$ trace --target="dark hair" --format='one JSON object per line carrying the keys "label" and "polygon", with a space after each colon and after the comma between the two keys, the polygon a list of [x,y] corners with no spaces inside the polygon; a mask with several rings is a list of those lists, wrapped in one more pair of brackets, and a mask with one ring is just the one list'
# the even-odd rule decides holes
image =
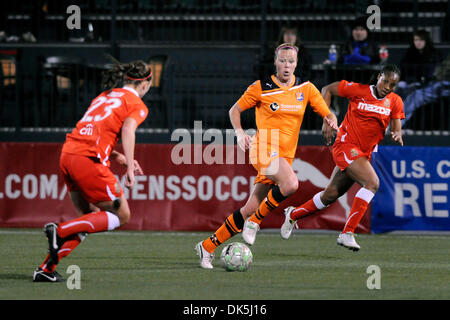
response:
{"label": "dark hair", "polygon": [[105,71],[103,73],[102,87],[106,90],[110,90],[118,86],[121,82],[124,84],[132,83],[137,85],[138,84],[145,80],[146,81],[151,80],[152,74],[150,66],[143,61],[142,60],[138,60],[127,63],[122,63],[110,56],[110,58],[113,62],[112,68]]}
{"label": "dark hair", "polygon": [[373,73],[369,81],[369,85],[376,85],[378,81],[378,75],[389,73],[397,73],[400,79],[401,73],[401,72],[399,68],[396,65],[392,64],[386,64],[388,65],[384,65],[382,69],[378,72]]}
{"label": "dark hair", "polygon": [[294,45],[300,49],[304,46],[303,45],[300,38],[299,33],[296,27],[294,26],[286,25],[288,26],[284,26],[281,28],[277,43],[275,44],[278,46],[284,43],[284,34],[289,31],[293,32],[296,36],[296,41]]}
{"label": "dark hair", "polygon": [[369,33],[370,33],[370,31],[367,26],[367,21],[368,17],[366,16],[361,16],[357,17],[352,21],[350,23],[351,30],[353,30],[358,27],[362,27],[364,29]]}
{"label": "dark hair", "polygon": [[434,45],[431,39],[429,32],[425,31],[427,30],[420,29],[420,30],[415,31],[411,40],[411,43],[410,48],[412,48],[415,50],[417,50],[414,43],[414,36],[418,36],[421,39],[425,41],[424,53],[425,51],[426,55],[435,50]]}

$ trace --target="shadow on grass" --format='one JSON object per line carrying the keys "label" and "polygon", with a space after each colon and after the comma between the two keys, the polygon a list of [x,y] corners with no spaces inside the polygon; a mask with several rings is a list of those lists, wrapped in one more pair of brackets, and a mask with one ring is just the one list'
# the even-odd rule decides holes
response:
{"label": "shadow on grass", "polygon": [[10,273],[6,274],[0,274],[0,280],[25,280],[32,281],[32,275],[30,274],[13,274]]}

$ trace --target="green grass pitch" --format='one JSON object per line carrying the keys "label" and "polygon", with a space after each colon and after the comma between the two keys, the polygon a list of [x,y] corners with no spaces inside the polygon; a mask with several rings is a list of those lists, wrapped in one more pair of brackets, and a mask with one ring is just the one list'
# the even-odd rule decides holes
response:
{"label": "green grass pitch", "polygon": [[[67,283],[32,283],[33,270],[42,262],[47,250],[47,241],[42,231],[37,229],[1,229],[0,234],[0,299],[89,299],[202,300],[249,299],[253,300],[356,299],[450,299],[450,237],[446,235],[359,235],[356,240],[361,246],[360,252],[353,252],[336,245],[337,233],[295,233],[289,241],[282,240],[278,232],[260,232],[252,249],[254,260],[248,272],[226,272],[221,268],[219,256],[223,245],[216,251],[213,271],[201,269],[194,251],[195,244],[210,235],[204,232],[158,232],[118,231],[91,235],[69,256],[61,261],[57,269],[66,280],[70,275],[66,273],[68,266],[77,264],[81,271],[81,289],[68,290]],[[366,271],[371,264],[380,267],[380,289],[368,289],[367,280],[372,274]],[[238,235],[231,240],[243,242],[242,236]]]}

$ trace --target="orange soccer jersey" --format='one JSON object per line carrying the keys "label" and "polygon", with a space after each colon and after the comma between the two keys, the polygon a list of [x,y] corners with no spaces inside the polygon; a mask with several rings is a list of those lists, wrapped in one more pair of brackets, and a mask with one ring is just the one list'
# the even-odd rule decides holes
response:
{"label": "orange soccer jersey", "polygon": [[252,107],[256,107],[255,111],[257,128],[257,135],[253,138],[250,157],[256,158],[257,166],[253,159],[252,162],[257,170],[268,165],[272,160],[278,157],[282,157],[291,162],[295,154],[298,142],[300,129],[307,104],[310,104],[314,111],[322,117],[328,116],[330,111],[317,88],[309,81],[301,83],[299,78],[295,77],[295,80],[290,87],[284,87],[279,84],[275,76],[273,75],[262,80],[259,80],[250,85],[237,103],[243,111]]}
{"label": "orange soccer jersey", "polygon": [[119,140],[121,128],[126,118],[130,117],[135,119],[138,126],[144,121],[148,114],[148,110],[136,91],[128,87],[117,88],[104,92],[94,99],[87,111],[71,133],[67,134],[65,143],[63,147],[62,152],[97,158],[104,166],[109,166],[109,156]]}

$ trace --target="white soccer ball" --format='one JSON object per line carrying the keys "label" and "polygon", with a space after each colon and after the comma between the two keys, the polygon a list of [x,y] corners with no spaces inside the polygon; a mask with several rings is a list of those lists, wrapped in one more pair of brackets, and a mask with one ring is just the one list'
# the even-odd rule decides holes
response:
{"label": "white soccer ball", "polygon": [[223,268],[227,271],[246,271],[252,263],[253,257],[252,253],[248,247],[244,244],[239,242],[234,242],[225,246],[221,254],[220,259],[222,263]]}

